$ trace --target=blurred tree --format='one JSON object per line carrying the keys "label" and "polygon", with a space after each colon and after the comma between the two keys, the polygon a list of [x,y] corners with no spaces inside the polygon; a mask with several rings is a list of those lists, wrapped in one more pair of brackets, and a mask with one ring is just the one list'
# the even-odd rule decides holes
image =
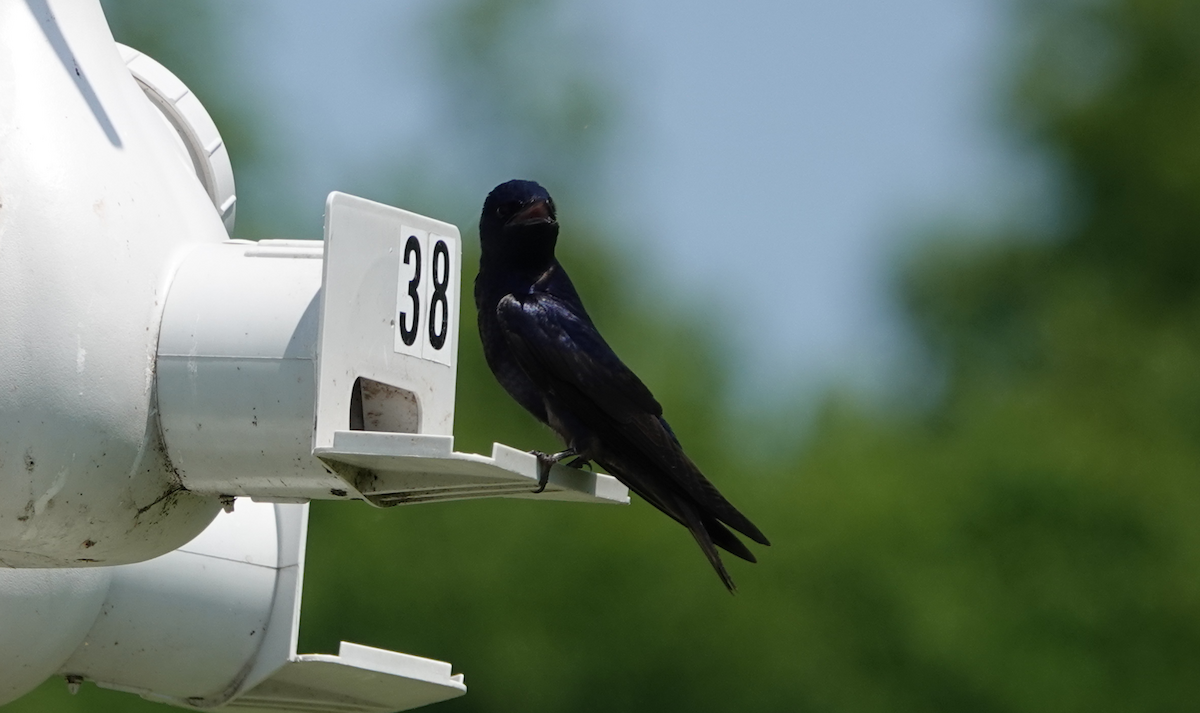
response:
{"label": "blurred tree", "polygon": [[1200,12],[1191,2],[1060,2],[1024,6],[1027,41],[1010,118],[1061,169],[1063,216],[1054,234],[933,245],[914,260],[904,290],[914,322],[947,377],[943,401],[922,417],[868,419],[856,408],[831,403],[805,464],[800,492],[813,550],[838,561],[811,570],[855,572],[820,608],[836,621],[865,620],[833,629],[847,658],[837,669],[855,677],[816,678],[806,689],[825,709],[1056,710],[1179,710],[1200,693],[1193,671],[1200,662],[1200,569],[1200,482],[1195,478],[1200,410],[1197,255],[1200,245],[1200,105],[1195,88],[1200,81]]}

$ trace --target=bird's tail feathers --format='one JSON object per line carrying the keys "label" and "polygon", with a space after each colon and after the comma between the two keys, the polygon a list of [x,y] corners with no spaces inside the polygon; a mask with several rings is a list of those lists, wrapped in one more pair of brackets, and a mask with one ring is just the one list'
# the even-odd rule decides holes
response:
{"label": "bird's tail feathers", "polygon": [[[693,536],[714,569],[731,594],[736,594],[736,586],[721,559],[713,539],[701,518],[692,507],[686,504],[681,504],[686,526]],[[736,540],[734,536],[725,529],[725,534]]]}
{"label": "bird's tail feathers", "polygon": [[719,546],[732,554],[750,562],[756,562],[754,555],[738,537],[721,523],[719,515],[707,511],[704,504],[695,502],[686,490],[676,491],[668,477],[646,477],[644,472],[656,470],[654,464],[647,462],[636,462],[607,451],[597,458],[597,462],[643,499],[687,528],[691,533],[724,584],[733,593],[736,588],[717,551]]}
{"label": "bird's tail feathers", "polygon": [[684,485],[686,490],[694,497],[702,509],[716,519],[754,541],[767,547],[771,544],[766,537],[753,523],[725,498],[686,455],[679,451],[680,463],[676,466],[690,471],[686,477],[675,477],[676,481]]}
{"label": "bird's tail feathers", "polygon": [[715,545],[744,560],[753,563],[757,562],[756,557],[742,541],[720,522],[714,518],[706,517],[701,521]]}
{"label": "bird's tail feathers", "polygon": [[[613,469],[614,462],[609,460],[608,470],[616,475],[638,495],[662,512],[686,527],[691,528],[684,511],[688,507],[679,504],[679,497],[670,495],[668,490],[656,486],[657,481],[650,479],[629,477],[630,471],[619,468]],[[715,517],[709,514],[698,515],[702,525],[715,545],[742,559],[753,563],[757,562],[756,558],[743,542]]]}

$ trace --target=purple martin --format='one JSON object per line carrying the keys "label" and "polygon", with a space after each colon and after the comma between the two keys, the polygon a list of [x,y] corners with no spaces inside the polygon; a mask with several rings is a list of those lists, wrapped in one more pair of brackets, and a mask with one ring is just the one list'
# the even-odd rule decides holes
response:
{"label": "purple martin", "polygon": [[545,189],[533,181],[512,180],[494,188],[485,201],[480,222],[481,260],[474,286],[479,328],[486,361],[502,387],[523,407],[562,438],[566,450],[551,455],[538,452],[539,490],[544,489],[552,463],[571,458],[567,464],[578,468],[593,461],[655,507],[687,528],[731,593],[736,589],[717,552],[717,547],[752,563],[757,559],[730,528],[765,546],[769,540],[710,483],[687,455],[662,414],[661,406],[641,380],[620,360],[598,332],[569,277],[554,255],[559,230],[554,203]]}

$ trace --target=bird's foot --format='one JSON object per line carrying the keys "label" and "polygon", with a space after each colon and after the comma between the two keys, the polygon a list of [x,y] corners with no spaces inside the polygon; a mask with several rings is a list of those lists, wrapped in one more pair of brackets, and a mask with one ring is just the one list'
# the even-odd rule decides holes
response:
{"label": "bird's foot", "polygon": [[553,465],[564,459],[579,455],[572,449],[568,449],[557,453],[549,454],[539,451],[530,451],[537,458],[538,476],[538,486],[532,493],[540,493],[544,491],[548,483],[550,472]]}
{"label": "bird's foot", "polygon": [[590,470],[594,470],[592,462],[583,456],[578,456],[569,462],[563,465],[576,469],[582,469],[585,467]]}

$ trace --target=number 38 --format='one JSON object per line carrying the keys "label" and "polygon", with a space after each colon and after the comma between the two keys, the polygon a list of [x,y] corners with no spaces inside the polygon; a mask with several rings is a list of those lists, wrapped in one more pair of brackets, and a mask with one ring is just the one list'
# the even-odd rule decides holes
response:
{"label": "number 38", "polygon": [[[449,306],[447,292],[450,282],[450,252],[445,240],[438,238],[433,244],[430,271],[432,275],[432,290],[428,297],[426,325],[429,346],[440,351],[446,343],[449,325]],[[423,312],[421,283],[423,272],[422,242],[415,236],[409,236],[403,249],[402,262],[412,268],[412,277],[408,283],[407,293],[411,305],[411,309],[400,309],[398,313],[398,323],[401,339],[406,346],[413,346],[420,332]]]}

